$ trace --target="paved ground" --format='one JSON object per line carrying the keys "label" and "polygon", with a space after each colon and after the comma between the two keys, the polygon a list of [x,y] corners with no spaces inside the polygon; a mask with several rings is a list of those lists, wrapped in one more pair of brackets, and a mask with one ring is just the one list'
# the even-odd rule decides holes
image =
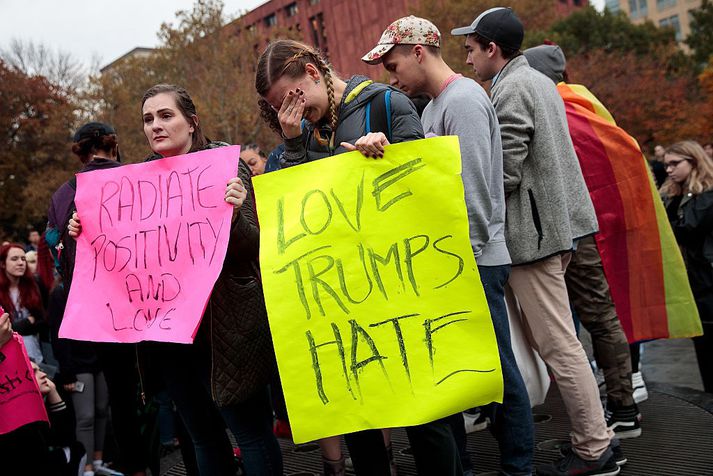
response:
{"label": "paved ground", "polygon": [[[643,372],[649,391],[650,399],[641,404],[643,434],[639,438],[622,441],[622,447],[630,460],[621,472],[621,476],[713,476],[713,395],[704,394],[692,342],[688,339],[654,341],[644,344],[641,358]],[[536,441],[535,462],[540,464],[557,458],[557,448],[567,437],[569,425],[557,389],[553,386],[545,404],[534,409],[536,424]],[[318,476],[320,472],[320,453],[317,445],[302,445],[295,447],[291,442],[282,440],[281,444],[285,462],[285,473],[289,476]],[[498,450],[494,439],[487,430],[469,435],[468,448],[478,476],[494,476],[498,465]],[[408,451],[408,442],[402,429],[393,433],[393,443],[400,476],[416,475],[412,458]],[[162,461],[162,476],[182,476],[186,474],[178,454],[174,453]],[[587,335],[582,335],[585,348],[590,348]]]}
{"label": "paved ground", "polygon": [[693,345],[691,339],[671,339],[669,340],[659,340],[643,344],[643,349],[641,357],[643,374],[646,382],[656,383],[690,388],[702,391],[703,388]]}

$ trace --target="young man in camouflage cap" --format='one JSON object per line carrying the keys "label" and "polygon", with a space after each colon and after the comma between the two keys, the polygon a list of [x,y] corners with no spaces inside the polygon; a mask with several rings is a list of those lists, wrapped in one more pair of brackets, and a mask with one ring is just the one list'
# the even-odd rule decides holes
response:
{"label": "young man in camouflage cap", "polygon": [[[426,136],[458,135],[460,141],[462,172],[469,223],[471,243],[489,306],[498,344],[504,383],[503,405],[490,405],[486,413],[490,415],[495,435],[500,448],[502,473],[510,475],[530,475],[532,470],[533,428],[529,398],[511,348],[508,319],[504,298],[504,288],[510,273],[510,257],[505,240],[505,198],[503,188],[502,150],[499,126],[494,108],[483,88],[474,81],[455,73],[442,59],[440,49],[440,33],[434,24],[425,19],[409,16],[393,22],[384,32],[377,46],[362,58],[368,64],[382,63],[389,74],[391,85],[399,88],[410,95],[424,94],[432,99],[421,115]],[[470,462],[465,453],[463,469],[468,469]],[[459,446],[464,453],[464,433]]]}

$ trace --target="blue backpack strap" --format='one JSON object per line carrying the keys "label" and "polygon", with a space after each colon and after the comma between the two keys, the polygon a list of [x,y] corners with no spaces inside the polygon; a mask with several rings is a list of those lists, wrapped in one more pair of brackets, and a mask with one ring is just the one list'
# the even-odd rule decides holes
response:
{"label": "blue backpack strap", "polygon": [[391,116],[392,118],[391,103],[391,96],[392,90],[387,88],[385,95],[385,106],[386,112],[387,130],[386,135],[389,142],[391,142],[392,136],[392,123]]}
{"label": "blue backpack strap", "polygon": [[392,115],[391,108],[391,96],[392,90],[387,88],[374,96],[366,105],[365,110],[365,133],[374,132],[383,132],[386,136],[390,143],[392,139],[392,128],[391,119]]}

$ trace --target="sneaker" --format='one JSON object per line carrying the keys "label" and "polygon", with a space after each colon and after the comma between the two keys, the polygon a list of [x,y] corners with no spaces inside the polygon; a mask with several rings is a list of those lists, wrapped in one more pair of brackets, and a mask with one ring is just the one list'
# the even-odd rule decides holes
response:
{"label": "sneaker", "polygon": [[491,421],[480,411],[480,408],[476,408],[474,409],[468,410],[463,413],[466,434],[468,434],[486,429]]}
{"label": "sneaker", "polygon": [[[628,462],[628,458],[625,456],[618,438],[611,439],[610,445],[615,463],[620,467],[624,465]],[[572,452],[572,446],[570,442],[566,442],[561,445],[559,449],[562,456],[566,456],[567,454]]]}
{"label": "sneaker", "polygon": [[642,432],[639,421],[639,412],[636,404],[628,406],[621,406],[607,402],[607,406],[605,410],[605,416],[608,428],[612,430],[617,438],[622,439],[635,438],[640,436]]}
{"label": "sneaker", "polygon": [[593,461],[585,460],[579,457],[574,451],[570,451],[559,460],[549,464],[537,466],[537,474],[543,476],[617,476],[621,470],[614,460],[613,451],[608,447],[604,454],[598,459]]}
{"label": "sneaker", "polygon": [[647,400],[648,398],[648,393],[641,371],[632,373],[632,385],[634,390],[633,395],[634,400],[637,404]]}
{"label": "sneaker", "polygon": [[125,475],[121,472],[114,470],[107,466],[103,463],[98,465],[94,464],[94,474],[97,476],[123,476]]}

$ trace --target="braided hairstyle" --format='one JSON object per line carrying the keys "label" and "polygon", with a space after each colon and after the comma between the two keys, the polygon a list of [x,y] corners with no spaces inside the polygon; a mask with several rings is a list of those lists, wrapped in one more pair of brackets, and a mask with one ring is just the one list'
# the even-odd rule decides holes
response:
{"label": "braided hairstyle", "polygon": [[[283,76],[296,79],[303,77],[306,73],[306,64],[313,64],[320,72],[324,79],[328,97],[328,116],[326,120],[332,131],[336,131],[337,121],[337,107],[335,99],[332,68],[318,50],[300,42],[292,40],[278,40],[269,44],[259,59],[256,73],[255,86],[260,98],[258,102],[262,117],[276,133],[283,134],[276,112],[264,98],[274,83]],[[328,141],[319,135],[319,131],[315,128],[315,137],[320,143],[324,144]]]}

